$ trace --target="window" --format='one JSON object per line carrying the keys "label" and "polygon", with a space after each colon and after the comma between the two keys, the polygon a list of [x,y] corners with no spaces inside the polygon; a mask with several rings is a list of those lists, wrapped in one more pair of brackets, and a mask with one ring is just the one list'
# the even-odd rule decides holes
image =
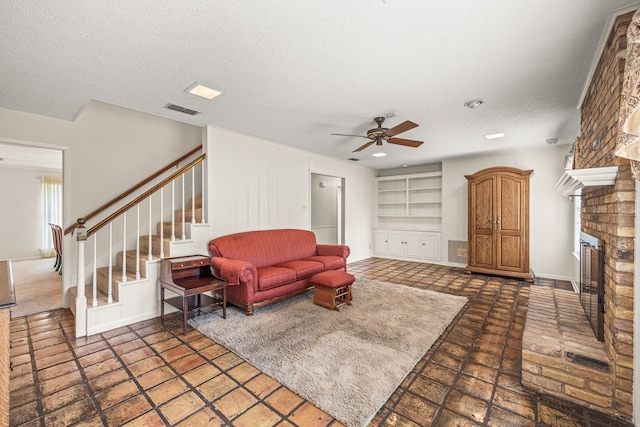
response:
{"label": "window", "polygon": [[41,249],[43,257],[51,257],[56,255],[53,245],[53,239],[50,224],[54,224],[62,226],[62,178],[59,176],[40,176],[41,186],[41,210],[42,240]]}

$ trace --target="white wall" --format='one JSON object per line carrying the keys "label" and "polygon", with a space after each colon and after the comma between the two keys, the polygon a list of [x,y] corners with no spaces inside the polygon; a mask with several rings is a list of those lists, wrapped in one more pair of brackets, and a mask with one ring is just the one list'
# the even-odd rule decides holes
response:
{"label": "white wall", "polygon": [[489,167],[506,166],[534,171],[530,181],[530,267],[537,276],[571,280],[574,259],[572,255],[573,244],[572,205],[568,198],[562,196],[553,189],[564,170],[563,160],[569,146],[558,146],[509,154],[458,158],[442,161],[443,179],[443,241],[445,252],[449,240],[458,240],[467,241],[467,181],[465,176]]}
{"label": "white wall", "polygon": [[46,175],[61,176],[60,172],[56,172],[21,168],[0,167],[0,198],[2,202],[2,214],[0,222],[0,259],[7,259],[12,260],[28,258],[36,258],[41,256],[41,232],[51,233],[48,226],[44,231],[41,222],[41,186],[40,181],[37,177]]}
{"label": "white wall", "polygon": [[292,228],[310,229],[310,178],[311,172],[345,178],[345,242],[351,249],[350,262],[371,257],[375,178],[374,170],[349,162],[323,156],[262,139],[208,126],[206,133],[209,168],[209,216],[212,227],[213,237],[242,231],[263,229]]}

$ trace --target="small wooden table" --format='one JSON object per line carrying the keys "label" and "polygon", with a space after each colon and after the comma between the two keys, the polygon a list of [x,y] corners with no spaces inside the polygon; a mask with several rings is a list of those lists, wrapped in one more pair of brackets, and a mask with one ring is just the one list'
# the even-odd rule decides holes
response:
{"label": "small wooden table", "polygon": [[[186,334],[189,313],[197,312],[202,309],[215,307],[222,308],[222,317],[226,319],[226,281],[212,275],[208,256],[202,255],[194,255],[182,257],[166,258],[161,261],[161,319],[164,320],[164,306],[165,302],[183,312],[183,333]],[[170,298],[165,300],[165,288],[179,295],[178,297]],[[212,297],[203,293],[212,291]]]}

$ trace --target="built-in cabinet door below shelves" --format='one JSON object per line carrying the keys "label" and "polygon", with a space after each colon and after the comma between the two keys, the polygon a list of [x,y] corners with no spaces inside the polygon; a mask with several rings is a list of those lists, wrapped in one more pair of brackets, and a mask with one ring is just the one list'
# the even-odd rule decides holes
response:
{"label": "built-in cabinet door below shelves", "polygon": [[388,230],[376,229],[374,232],[374,253],[381,255],[393,257],[408,258],[431,260],[440,260],[440,245],[441,233],[417,231],[395,230]]}

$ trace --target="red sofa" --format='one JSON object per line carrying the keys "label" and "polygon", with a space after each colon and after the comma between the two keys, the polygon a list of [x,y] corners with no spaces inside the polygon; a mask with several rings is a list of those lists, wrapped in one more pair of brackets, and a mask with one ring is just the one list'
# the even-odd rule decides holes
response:
{"label": "red sofa", "polygon": [[247,315],[252,315],[254,308],[270,304],[303,293],[311,286],[310,277],[320,272],[330,270],[346,271],[347,261],[351,249],[344,245],[335,245],[317,244],[315,235],[312,231],[293,229],[280,229],[243,232],[215,238],[207,244],[211,253],[211,266],[214,274],[227,281],[227,302],[243,309]]}

